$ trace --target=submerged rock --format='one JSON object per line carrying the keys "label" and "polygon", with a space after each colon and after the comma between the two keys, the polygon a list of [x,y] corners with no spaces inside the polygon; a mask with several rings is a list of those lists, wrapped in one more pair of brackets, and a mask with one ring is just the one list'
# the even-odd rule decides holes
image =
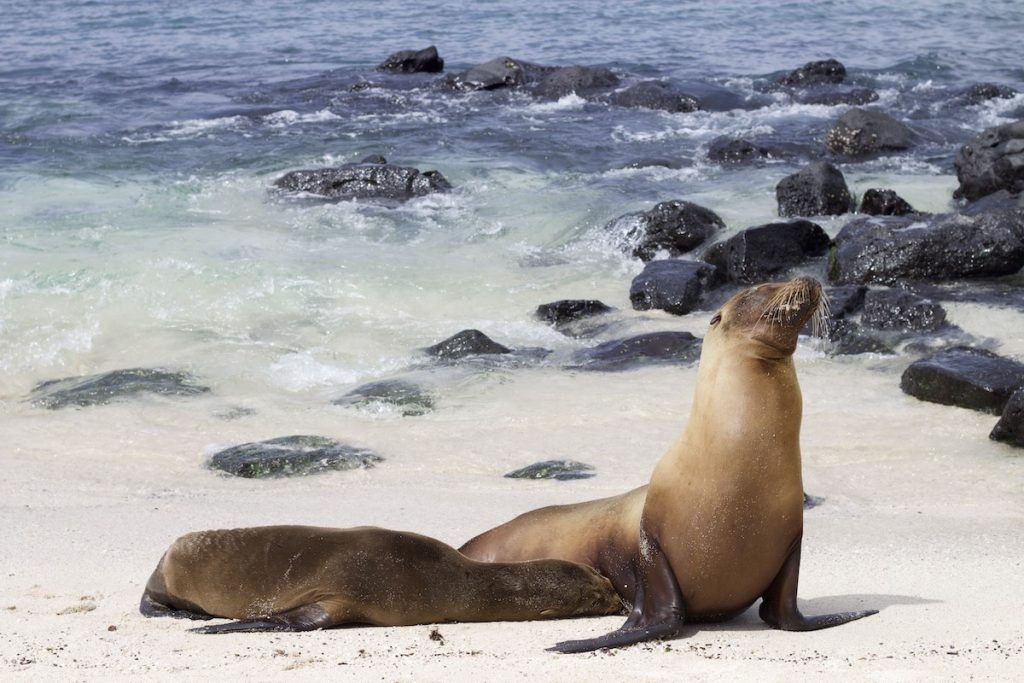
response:
{"label": "submerged rock", "polygon": [[783,85],[805,87],[814,85],[842,83],[847,75],[845,65],[834,59],[823,60],[808,62],[801,67],[790,72],[780,78],[779,83]]}
{"label": "submerged rock", "polygon": [[551,325],[560,333],[573,337],[584,337],[595,333],[607,325],[599,319],[615,310],[598,300],[561,300],[539,306],[536,310],[535,317]]}
{"label": "submerged rock", "polygon": [[331,200],[364,199],[382,199],[403,201],[433,193],[450,191],[451,186],[441,173],[435,170],[422,172],[417,169],[376,162],[347,164],[334,168],[311,169],[291,171],[274,182],[275,186],[285,191],[310,193]]}
{"label": "submerged rock", "polygon": [[701,109],[698,98],[680,90],[669,83],[661,81],[644,81],[611,94],[609,103],[623,107],[652,109],[678,113],[692,112]]}
{"label": "submerged rock", "polygon": [[716,273],[715,266],[695,261],[671,259],[649,262],[641,273],[632,280],[630,291],[630,299],[635,310],[660,309],[675,315],[683,315],[693,310],[701,301],[706,291],[715,283]]}
{"label": "submerged rock", "polygon": [[468,91],[485,90],[494,90],[519,87],[537,79],[540,74],[551,72],[551,68],[538,65],[508,57],[498,57],[459,74],[451,75],[442,80],[442,86],[450,90]]}
{"label": "submerged rock", "polygon": [[209,392],[209,387],[195,383],[195,378],[184,372],[144,368],[133,368],[80,377],[70,377],[42,382],[36,385],[28,397],[34,405],[52,410],[73,406],[84,407],[104,404],[142,394],[151,394],[163,396],[193,396]]}
{"label": "submerged rock", "polygon": [[725,227],[724,222],[715,212],[694,203],[682,200],[670,200],[658,204],[648,211],[627,213],[614,219],[605,226],[606,230],[614,234],[621,234],[633,255],[645,261],[651,261],[660,250],[677,257],[699,246],[714,232]]}
{"label": "submerged rock", "polygon": [[419,50],[405,50],[393,53],[378,66],[377,70],[399,73],[439,73],[443,71],[444,61],[439,55],[435,45]]}
{"label": "submerged rock", "polygon": [[986,350],[967,347],[954,347],[912,364],[904,372],[901,379],[901,387],[904,392],[922,400],[948,405],[952,405],[1000,415],[1014,392],[1024,387],[1024,364],[1005,358]]}
{"label": "submerged rock", "polygon": [[833,355],[856,355],[871,353],[888,355],[894,353],[894,349],[888,341],[865,329],[855,322],[843,318],[830,323],[827,337],[829,341],[828,354]]}
{"label": "submerged rock", "polygon": [[916,214],[916,210],[893,190],[887,189],[876,189],[872,188],[864,192],[858,212],[869,215],[894,215],[898,216]]}
{"label": "submerged rock", "polygon": [[1019,447],[1024,448],[1024,387],[1013,393],[1003,410],[1002,415],[990,434],[991,439]]}
{"label": "submerged rock", "polygon": [[412,382],[400,379],[388,379],[361,385],[332,402],[336,405],[370,408],[377,406],[389,406],[400,410],[403,416],[419,416],[432,411],[434,407],[434,400],[431,394]]}
{"label": "submerged rock", "polygon": [[877,101],[879,97],[878,93],[868,88],[839,86],[841,87],[816,87],[799,93],[795,98],[799,103],[806,104],[832,106],[843,105],[858,106]]}
{"label": "submerged rock", "polygon": [[829,149],[838,154],[856,157],[886,151],[896,151],[908,149],[914,144],[915,137],[913,132],[904,124],[884,113],[855,107],[845,112],[834,125],[827,130],[825,142]]}
{"label": "submerged rock", "polygon": [[573,356],[573,362],[568,367],[572,369],[607,371],[617,371],[658,364],[689,364],[699,359],[702,340],[687,332],[677,331],[644,334],[624,339],[615,340],[603,343],[593,348],[579,351]]}
{"label": "submerged rock", "polygon": [[528,479],[545,479],[568,480],[588,478],[595,476],[594,466],[580,462],[569,460],[548,460],[535,463],[503,475],[507,478]]}
{"label": "submerged rock", "polygon": [[973,201],[1002,189],[1015,193],[1024,192],[1024,120],[989,128],[960,149],[955,161],[959,186],[953,196]]}
{"label": "submerged rock", "polygon": [[1014,274],[1024,265],[1024,245],[1019,234],[1020,228],[1012,213],[984,213],[974,216],[948,214],[931,217],[927,222],[910,217],[877,217],[854,220],[843,227],[836,237],[830,254],[828,276],[833,283],[873,283],[891,285],[904,280],[918,280],[936,282],[965,278]]}
{"label": "submerged rock", "polygon": [[842,172],[830,163],[823,161],[819,161],[812,164],[797,173],[785,177],[776,185],[776,195],[779,215],[787,217],[803,216],[836,215],[847,213],[853,208],[853,201]]}
{"label": "submerged rock", "polygon": [[297,435],[276,438],[260,442],[246,443],[220,451],[211,457],[208,466],[235,476],[247,478],[262,478],[312,474],[329,470],[346,470],[358,468],[370,468],[384,459],[372,451],[342,444],[333,439],[317,436]]}
{"label": "submerged rock", "polygon": [[946,314],[944,309],[939,305],[905,290],[894,289],[890,290],[871,290],[866,294],[861,321],[865,326],[880,330],[925,332],[938,330],[946,325]]}
{"label": "submerged rock", "polygon": [[828,250],[831,240],[821,227],[809,221],[798,220],[793,222],[773,223],[748,229],[712,246],[704,256],[705,260],[718,268],[719,275],[730,281],[748,284],[769,280],[810,257],[822,255]]}
{"label": "submerged rock", "polygon": [[979,104],[986,101],[994,99],[1009,99],[1015,97],[1018,93],[1015,89],[1001,84],[985,83],[979,83],[971,86],[964,90],[961,96],[969,104]]}
{"label": "submerged rock", "polygon": [[513,350],[494,341],[478,330],[468,329],[460,332],[424,350],[428,355],[445,360],[456,360],[472,355],[495,354],[508,354]]}
{"label": "submerged rock", "polygon": [[724,164],[745,164],[764,160],[785,158],[786,154],[783,150],[758,144],[745,139],[731,138],[727,136],[720,136],[710,143],[707,153],[707,158],[711,161]]}
{"label": "submerged rock", "polygon": [[620,80],[611,70],[603,67],[577,66],[556,67],[550,73],[544,74],[532,89],[533,94],[539,97],[551,99],[557,99],[572,94],[587,98],[592,96],[596,93],[607,90],[619,84]]}

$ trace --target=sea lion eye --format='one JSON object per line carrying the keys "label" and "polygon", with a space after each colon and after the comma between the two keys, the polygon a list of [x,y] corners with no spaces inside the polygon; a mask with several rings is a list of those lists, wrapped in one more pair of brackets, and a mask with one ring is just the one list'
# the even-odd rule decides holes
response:
{"label": "sea lion eye", "polygon": [[710,325],[713,326],[717,325],[721,320],[722,316],[720,312],[714,315],[710,321]]}

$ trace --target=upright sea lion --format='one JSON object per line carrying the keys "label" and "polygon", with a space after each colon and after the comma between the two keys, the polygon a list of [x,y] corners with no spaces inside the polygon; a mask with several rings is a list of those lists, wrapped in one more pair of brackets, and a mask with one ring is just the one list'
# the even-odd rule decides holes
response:
{"label": "upright sea lion", "polygon": [[682,434],[654,468],[641,515],[639,531],[638,584],[632,611],[622,628],[598,638],[561,642],[551,649],[562,652],[579,652],[678,635],[685,622],[721,621],[739,614],[761,597],[760,617],[772,627],[799,632],[829,627],[874,614],[875,610],[806,617],[796,607],[803,522],[803,494],[799,437],[803,402],[792,358],[800,329],[826,305],[819,283],[802,277],[788,283],[765,284],[747,289],[730,299],[712,319],[704,339],[691,414]]}
{"label": "upright sea lion", "polygon": [[392,626],[454,621],[509,621],[621,613],[621,604],[608,580],[590,567],[556,559],[511,563],[482,563],[470,560],[440,541],[416,534],[369,527],[337,529],[302,526],[272,526],[203,531],[183,535],[170,545],[148,582],[139,607],[145,616],[172,616],[199,619],[222,617],[239,620],[194,630],[205,633],[249,631],[305,631],[353,623]]}
{"label": "upright sea lion", "polygon": [[646,485],[620,495],[573,504],[550,506],[527,512],[495,528],[476,536],[459,548],[460,552],[473,559],[484,562],[507,562],[554,558],[566,560],[592,566],[609,579],[622,600],[628,605],[633,605],[636,589],[640,521],[647,490]]}

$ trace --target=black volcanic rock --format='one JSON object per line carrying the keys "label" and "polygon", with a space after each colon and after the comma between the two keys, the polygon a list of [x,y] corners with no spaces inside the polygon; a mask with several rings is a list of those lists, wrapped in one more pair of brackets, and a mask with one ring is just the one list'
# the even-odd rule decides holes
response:
{"label": "black volcanic rock", "polygon": [[312,474],[330,470],[346,470],[360,468],[370,468],[384,459],[372,451],[342,444],[333,439],[318,436],[296,435],[243,444],[220,451],[212,456],[208,463],[208,467],[236,476],[246,478],[265,478]]}
{"label": "black volcanic rock", "polygon": [[776,195],[779,215],[787,217],[801,216],[806,217],[822,215],[837,215],[849,212],[853,207],[853,200],[841,171],[828,162],[818,161],[798,172],[785,177],[776,185]]}
{"label": "black volcanic rock", "polygon": [[890,215],[903,216],[917,213],[910,204],[900,197],[895,191],[888,189],[876,189],[872,188],[864,192],[858,212],[869,215]]}
{"label": "black volcanic rock", "polygon": [[868,104],[879,99],[877,92],[868,88],[840,86],[817,87],[799,93],[794,97],[799,103],[806,104],[832,106],[843,105],[858,106]]}
{"label": "black volcanic rock", "polygon": [[612,88],[619,84],[619,78],[609,69],[602,67],[576,66],[556,67],[550,73],[544,74],[532,89],[533,94],[539,97],[557,99],[573,93],[581,97],[589,97],[598,92]]}
{"label": "black volcanic rock", "polygon": [[185,372],[146,368],[132,368],[85,376],[65,378],[41,382],[34,387],[28,398],[36,406],[54,410],[73,406],[84,407],[107,404],[113,401],[134,397],[141,394],[182,397],[194,396],[209,392],[210,388],[195,383],[195,378]]}
{"label": "black volcanic rock", "polygon": [[611,312],[613,309],[602,302],[597,300],[560,300],[552,303],[540,305],[535,312],[536,318],[556,326],[561,325],[584,318]]}
{"label": "black volcanic rock", "polygon": [[443,71],[444,61],[439,55],[435,45],[419,50],[405,50],[393,53],[378,66],[378,70],[396,73],[439,73]]}
{"label": "black volcanic rock", "polygon": [[748,284],[769,280],[810,257],[822,255],[828,250],[831,240],[821,227],[809,221],[798,220],[790,222],[772,223],[748,229],[712,246],[704,255],[705,260],[718,268],[719,275],[730,281]]}
{"label": "black volcanic rock", "polygon": [[672,259],[649,262],[641,273],[633,279],[630,290],[630,299],[635,310],[661,309],[676,315],[683,315],[693,310],[701,301],[705,292],[715,284],[716,272],[715,266],[695,261]]}
{"label": "black volcanic rock", "polygon": [[644,81],[611,94],[609,100],[612,104],[623,107],[652,109],[678,113],[693,112],[701,108],[698,98],[680,90],[669,83],[661,81]]}
{"label": "black volcanic rock", "polygon": [[339,167],[291,171],[273,183],[280,189],[290,192],[304,192],[332,200],[363,199],[384,199],[402,201],[429,194],[451,190],[451,186],[441,173],[433,170],[422,172],[414,168],[381,163],[374,156],[370,163],[346,164]]}
{"label": "black volcanic rock", "polygon": [[857,219],[845,225],[836,237],[830,254],[828,276],[833,283],[871,283],[891,285],[904,280],[939,282],[965,278],[1015,274],[1024,264],[1024,244],[1020,235],[1021,225],[1013,212],[992,212],[971,216],[956,214],[936,215],[926,222],[910,217],[877,217]]}
{"label": "black volcanic rock", "polygon": [[991,439],[1019,447],[1024,448],[1024,387],[1013,393],[1003,410],[1002,415],[990,434]]}
{"label": "black volcanic rock", "polygon": [[434,407],[434,399],[429,393],[416,384],[403,379],[389,379],[369,383],[358,387],[331,402],[336,405],[370,408],[377,406],[389,406],[401,411],[402,416],[419,416],[432,411]]}
{"label": "black volcanic rock", "polygon": [[801,67],[790,72],[779,79],[779,83],[788,86],[806,87],[814,85],[843,83],[846,75],[846,69],[844,65],[835,59],[808,62]]}
{"label": "black volcanic rock", "polygon": [[985,350],[967,347],[954,347],[912,364],[904,371],[901,380],[901,387],[904,392],[922,400],[948,405],[952,405],[997,414],[1002,413],[1012,395],[1024,386],[1024,364],[1000,356]]}
{"label": "black volcanic rock", "polygon": [[494,341],[478,330],[468,329],[460,332],[424,350],[428,355],[445,360],[455,360],[474,355],[501,354],[511,353],[513,350]]}
{"label": "black volcanic rock", "polygon": [[963,99],[969,104],[979,104],[986,101],[994,99],[1009,99],[1015,97],[1018,93],[1015,89],[1001,84],[985,83],[978,83],[967,88],[962,94]]}
{"label": "black volcanic rock", "polygon": [[588,464],[571,460],[548,460],[532,464],[505,474],[505,478],[528,479],[544,479],[569,480],[589,478],[594,476],[594,467]]}
{"label": "black volcanic rock", "polygon": [[829,149],[838,154],[855,157],[886,151],[896,151],[908,149],[914,144],[915,138],[914,133],[904,124],[884,113],[855,107],[847,111],[827,130],[825,141]]}
{"label": "black volcanic rock", "polygon": [[687,332],[677,331],[668,331],[644,334],[628,338],[609,341],[590,349],[584,349],[575,353],[572,362],[568,367],[572,369],[603,371],[621,371],[650,365],[673,364],[689,364],[699,359],[702,340]]}
{"label": "black volcanic rock", "polygon": [[762,160],[783,158],[786,154],[782,150],[754,143],[745,139],[739,139],[721,136],[711,142],[707,151],[707,158],[711,161],[726,164],[744,164]]}
{"label": "black volcanic rock", "polygon": [[494,90],[520,87],[536,81],[544,75],[549,73],[555,69],[507,57],[499,57],[485,63],[475,66],[464,72],[448,76],[440,81],[441,87],[450,90],[463,91]]}
{"label": "black volcanic rock", "polygon": [[894,289],[884,290],[870,290],[866,296],[861,317],[862,325],[881,330],[916,331],[934,331],[946,325],[946,314],[944,309],[939,305],[905,290]]}
{"label": "black volcanic rock", "polygon": [[959,186],[953,196],[973,201],[1002,189],[1015,193],[1024,192],[1024,120],[987,129],[960,149],[955,161]]}
{"label": "black volcanic rock", "polygon": [[725,224],[715,212],[691,202],[680,200],[670,200],[658,204],[648,211],[627,213],[614,219],[604,227],[610,232],[621,234],[633,255],[645,261],[651,260],[662,249],[672,256],[678,256],[691,250],[703,243],[714,231],[724,228]]}

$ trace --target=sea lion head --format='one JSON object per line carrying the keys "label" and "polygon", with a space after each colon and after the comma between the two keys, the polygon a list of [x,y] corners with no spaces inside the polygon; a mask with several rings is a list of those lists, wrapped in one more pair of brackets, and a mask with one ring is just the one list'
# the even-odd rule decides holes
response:
{"label": "sea lion head", "polygon": [[[578,591],[575,605],[568,603],[562,608],[550,608],[543,611],[542,616],[548,618],[613,614],[618,613],[623,609],[623,605],[610,580],[590,566],[566,561],[556,561],[549,564],[553,574],[548,577],[551,589],[561,596],[558,601],[565,602],[565,593],[566,589]],[[549,562],[544,560],[538,562]]]}
{"label": "sea lion head", "polygon": [[754,342],[758,349],[758,354],[766,358],[781,358],[791,356],[796,348],[798,335],[808,322],[812,322],[812,331],[820,334],[827,318],[827,300],[819,283],[812,278],[800,277],[787,282],[756,285],[738,293],[725,303],[710,321],[711,333]]}

